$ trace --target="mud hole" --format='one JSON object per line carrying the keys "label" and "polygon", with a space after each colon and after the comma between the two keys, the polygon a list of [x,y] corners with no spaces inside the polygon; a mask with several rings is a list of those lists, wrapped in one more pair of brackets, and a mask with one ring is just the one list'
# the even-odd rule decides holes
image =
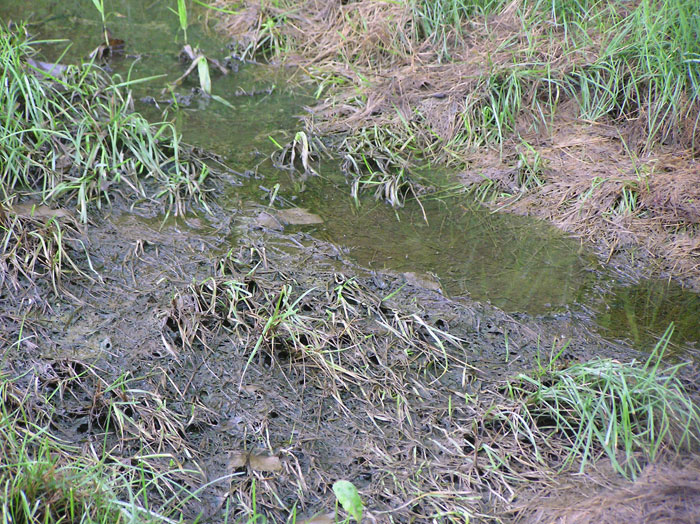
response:
{"label": "mud hole", "polygon": [[[0,388],[3,414],[21,412],[21,430],[42,428],[73,450],[58,447],[62,461],[76,454],[103,463],[124,476],[138,466],[151,505],[173,521],[220,522],[258,521],[323,523],[343,521],[331,486],[338,480],[350,480],[359,490],[369,522],[697,522],[698,482],[697,437],[663,443],[653,462],[641,452],[635,454],[644,469],[636,482],[625,481],[599,446],[593,445],[594,464],[583,465],[569,454],[576,433],[553,429],[552,419],[527,409],[521,374],[537,374],[547,386],[556,371],[597,358],[617,363],[648,358],[626,344],[608,341],[566,308],[537,315],[507,312],[482,301],[450,296],[431,274],[364,267],[343,247],[314,233],[322,218],[277,196],[277,189],[257,187],[279,210],[252,201],[243,191],[235,206],[210,197],[208,213],[199,206],[176,206],[179,216],[163,216],[162,205],[115,193],[108,205],[90,207],[88,224],[81,223],[68,208],[23,202],[0,206],[0,221],[5,241],[0,265],[0,378],[12,378]],[[572,232],[594,235],[601,220],[612,252],[652,237],[631,217],[617,218],[571,204],[590,183],[589,173],[558,182],[553,178],[512,202],[513,209],[536,214],[548,212],[533,199],[543,197],[560,203],[553,220]],[[627,178],[605,180],[603,195],[614,203],[623,189],[639,191],[641,206],[694,221],[696,210],[686,191],[665,192],[668,200],[659,200],[652,185],[675,186],[671,156],[659,160],[668,176],[655,177],[650,186],[633,186]],[[551,164],[578,174],[600,154],[598,137],[566,139],[564,129],[555,145],[537,144]],[[214,171],[202,192],[231,197],[231,186],[258,185],[255,170],[242,175]],[[484,157],[480,166],[502,190],[525,181],[499,157],[489,168]],[[353,34],[345,34],[353,56],[360,57],[393,34],[378,27],[375,40],[358,44]],[[697,363],[688,358],[677,379],[697,401]],[[393,5],[363,5],[369,18],[390,10],[397,25],[406,23]],[[451,99],[435,91],[421,107],[427,115]],[[358,120],[387,108],[391,97],[367,105],[371,110],[347,118]],[[296,140],[281,158],[295,151],[306,172],[308,160]],[[439,117],[433,128],[449,136],[452,124]],[[694,246],[693,231],[677,234],[679,244]],[[467,169],[462,180],[480,181]],[[687,176],[694,160],[683,158]],[[294,179],[297,188],[314,179]],[[695,269],[682,265],[690,279]]]}
{"label": "mud hole", "polygon": [[[61,281],[61,295],[53,295],[50,277],[15,276],[12,290],[6,280],[2,296],[3,374],[20,377],[14,384],[38,423],[47,426],[57,437],[81,446],[86,454],[109,457],[110,463],[142,464],[150,475],[166,479],[158,492],[148,495],[153,502],[182,494],[183,486],[196,493],[196,499],[176,507],[188,521],[201,515],[200,522],[243,521],[255,511],[276,522],[332,512],[336,503],[330,486],[339,478],[353,481],[366,504],[366,519],[378,522],[466,521],[493,522],[535,518],[530,500],[559,488],[569,474],[559,472],[565,438],[538,433],[537,450],[511,423],[521,415],[518,401],[504,389],[511,377],[565,347],[561,362],[585,361],[594,355],[629,360],[636,353],[606,342],[562,318],[514,318],[492,307],[465,299],[453,300],[398,272],[369,272],[346,260],[338,248],[301,231],[292,234],[259,226],[257,205],[217,221],[188,216],[161,222],[144,209],[130,212],[116,205],[109,213],[96,216],[83,238],[97,277],[90,278],[86,261],[69,252],[87,277]],[[557,514],[554,507],[541,518],[548,523]],[[601,483],[617,476],[601,472]],[[585,489],[573,476],[572,485]]]}

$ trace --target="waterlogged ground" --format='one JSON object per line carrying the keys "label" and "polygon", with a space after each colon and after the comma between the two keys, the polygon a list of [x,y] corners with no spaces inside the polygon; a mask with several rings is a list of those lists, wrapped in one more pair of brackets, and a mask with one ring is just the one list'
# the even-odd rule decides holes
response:
{"label": "waterlogged ground", "polygon": [[[168,118],[175,118],[186,141],[223,155],[234,170],[256,174],[252,180],[242,180],[243,187],[226,190],[220,202],[225,211],[235,213],[241,201],[270,204],[269,194],[278,182],[281,186],[276,205],[305,207],[322,218],[323,223],[307,230],[343,249],[347,256],[368,269],[433,274],[446,294],[487,301],[505,310],[538,315],[562,311],[585,312],[592,329],[601,329],[615,338],[628,338],[636,344],[651,345],[673,320],[676,324],[675,342],[695,347],[700,340],[696,319],[700,311],[700,297],[668,281],[634,281],[634,268],[621,268],[616,272],[606,271],[587,249],[541,222],[493,213],[464,199],[425,197],[420,206],[412,200],[398,213],[383,203],[365,197],[359,209],[353,202],[337,163],[328,159],[321,164],[320,177],[304,182],[274,168],[267,158],[276,150],[270,138],[284,145],[298,129],[297,117],[311,100],[309,90],[300,85],[303,73],[232,61],[237,71],[225,76],[214,74],[214,90],[233,104],[235,110],[188,92],[197,85],[189,81],[179,91],[186,105],[179,111],[170,110]],[[183,65],[174,59],[183,40],[175,16],[162,1],[151,5],[122,2],[113,5],[109,26],[114,34],[127,42],[126,53],[107,64],[126,79],[165,75],[162,79],[135,86],[136,109],[158,120],[170,97],[159,90],[182,74]],[[42,28],[38,38],[66,39],[71,43],[67,56],[74,60],[88,55],[99,43],[100,17],[77,2],[64,2],[59,8],[51,3],[35,2],[30,9],[19,4],[3,6],[3,17],[8,20],[29,19]],[[219,60],[228,55],[223,43],[194,23],[189,30],[188,39]],[[68,42],[60,42],[45,46],[47,58],[56,59],[62,55]],[[451,183],[448,173],[433,173],[432,182],[445,186]],[[152,97],[161,102],[157,107],[140,101]]]}
{"label": "waterlogged ground", "polygon": [[[625,270],[608,268],[577,241],[538,221],[492,213],[467,200],[435,194],[396,210],[366,195],[354,202],[336,161],[323,158],[317,176],[305,177],[275,168],[269,155],[294,137],[308,92],[298,85],[303,73],[235,62],[237,70],[213,79],[213,91],[235,106],[231,109],[191,91],[192,82],[181,87],[182,107],[168,109],[188,142],[221,155],[228,167],[214,184],[210,215],[202,211],[167,219],[156,205],[121,201],[94,211],[83,237],[85,249],[77,255],[88,276],[63,283],[70,296],[54,297],[44,282],[45,308],[3,303],[1,315],[15,353],[6,371],[30,370],[22,380],[47,391],[60,381],[65,404],[54,415],[52,428],[64,439],[81,444],[102,438],[116,461],[151,453],[161,458],[151,463],[154,475],[181,466],[179,472],[166,475],[173,494],[182,486],[200,492],[179,510],[189,519],[202,512],[205,522],[244,520],[256,510],[279,522],[296,513],[301,520],[334,511],[333,481],[351,479],[363,497],[374,522],[499,521],[515,519],[535,494],[575,478],[555,473],[563,458],[556,456],[556,443],[541,443],[550,455],[547,465],[531,460],[531,446],[506,423],[517,415],[504,393],[505,379],[557,360],[557,366],[598,356],[629,360],[643,357],[672,320],[677,325],[672,347],[677,359],[694,359],[700,338],[700,298],[668,282],[634,281]],[[156,118],[168,103],[162,87],[182,74],[176,18],[162,2],[110,2],[109,29],[127,42],[126,54],[107,65],[125,76],[168,75],[137,87],[135,98],[151,97],[160,103],[138,102],[136,108]],[[85,2],[0,3],[2,20],[29,19],[38,38],[67,38],[73,47],[61,58],[65,43],[46,45],[47,60],[71,61],[88,54],[100,41],[100,24]],[[188,39],[213,57],[225,59],[225,46],[194,23]],[[116,431],[107,431],[110,402],[120,403],[126,415]],[[449,172],[434,175],[435,184],[449,184]],[[579,479],[573,492],[591,489]],[[331,517],[317,517],[313,522],[333,522]]]}

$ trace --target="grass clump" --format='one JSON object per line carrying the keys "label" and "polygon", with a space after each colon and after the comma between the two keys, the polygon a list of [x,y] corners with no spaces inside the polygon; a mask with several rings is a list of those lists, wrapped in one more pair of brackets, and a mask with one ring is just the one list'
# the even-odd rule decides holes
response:
{"label": "grass clump", "polygon": [[70,271],[79,275],[86,275],[78,266],[76,247],[82,247],[83,254],[87,254],[80,238],[79,223],[69,215],[41,216],[42,207],[30,209],[6,207],[0,204],[0,244],[2,248],[0,255],[0,266],[5,274],[0,283],[0,292],[6,284],[11,291],[21,288],[20,280],[32,283],[45,279],[50,281],[54,291],[58,292],[64,272]]}
{"label": "grass clump", "polygon": [[56,458],[52,457],[49,450],[45,447],[35,455],[18,456],[4,468],[4,475],[0,475],[1,489],[0,495],[5,501],[0,510],[0,519],[4,522],[52,523],[69,521],[78,523],[107,522],[128,522],[121,513],[118,505],[110,498],[111,494],[97,472],[78,464],[63,467]]}
{"label": "grass clump", "polygon": [[662,451],[669,449],[677,452],[695,449],[700,443],[700,412],[677,374],[682,365],[662,367],[662,359],[672,332],[672,326],[661,339],[643,366],[636,362],[622,363],[615,360],[597,358],[558,370],[550,368],[533,375],[520,374],[513,390],[523,398],[523,407],[528,415],[525,419],[533,420],[539,429],[566,438],[568,451],[565,466],[578,458],[582,472],[587,463],[602,453],[610,459],[614,468],[625,476],[637,477],[647,463],[654,461]]}
{"label": "grass clump", "polygon": [[[81,406],[92,417],[94,430],[100,430],[90,442],[73,443],[56,436],[50,428],[60,431],[67,413],[75,415],[83,385],[90,388],[92,381],[103,382],[92,368],[82,368],[80,364],[67,362],[42,362],[43,370],[66,371],[66,375],[49,385],[34,368],[21,374],[5,372],[0,375],[0,520],[3,524],[18,523],[134,523],[179,522],[183,521],[181,504],[195,496],[175,481],[175,477],[186,477],[185,469],[161,464],[174,456],[164,452],[154,452],[151,447],[170,441],[169,427],[160,425],[160,434],[139,430],[149,419],[148,407],[131,397],[143,393],[130,390],[127,383],[121,380],[97,388],[92,400],[92,406]],[[136,430],[125,434],[123,424],[133,424]],[[165,417],[172,415],[166,408],[154,417]],[[116,396],[110,392],[120,390]]]}
{"label": "grass clump", "polygon": [[0,510],[0,523],[46,523],[67,522],[82,523],[105,522],[127,522],[108,483],[98,468],[81,461],[66,459],[78,451],[60,441],[47,432],[44,425],[47,421],[38,419],[24,407],[28,400],[25,393],[17,387],[14,380],[0,376],[0,398],[2,405],[0,412]]}
{"label": "grass clump", "polygon": [[37,53],[34,42],[30,42],[21,27],[13,31],[0,27],[0,83],[4,94],[0,102],[0,190],[4,201],[11,201],[21,194],[37,197],[45,202],[57,200],[69,202],[77,208],[81,222],[87,222],[87,206],[92,203],[99,205],[117,191],[139,198],[166,200],[170,209],[177,213],[182,212],[188,199],[202,202],[204,194],[201,186],[208,174],[208,168],[200,162],[187,158],[174,127],[168,123],[153,125],[133,110],[133,102],[126,83],[116,84],[91,63],[80,67],[41,63],[33,58]]}

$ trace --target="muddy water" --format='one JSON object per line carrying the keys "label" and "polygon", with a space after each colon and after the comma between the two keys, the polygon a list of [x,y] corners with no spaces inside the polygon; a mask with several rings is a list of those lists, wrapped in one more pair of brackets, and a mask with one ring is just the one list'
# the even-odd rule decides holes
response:
{"label": "muddy water", "polygon": [[[304,207],[324,220],[319,224],[286,227],[291,234],[300,230],[336,245],[343,254],[370,270],[387,270],[414,276],[429,286],[437,283],[444,294],[489,302],[509,312],[546,316],[568,314],[613,339],[626,339],[641,348],[649,348],[672,320],[677,325],[674,342],[692,350],[700,344],[700,297],[666,281],[645,281],[634,284],[606,272],[583,247],[546,224],[521,217],[493,213],[464,199],[425,199],[420,206],[414,201],[397,211],[366,196],[356,207],[336,163],[325,160],[319,170],[321,176],[303,180],[274,168],[268,158],[277,143],[287,142],[298,128],[296,116],[311,99],[299,85],[301,74],[260,65],[234,62],[234,70],[224,77],[212,72],[214,92],[232,103],[234,109],[191,93],[196,84],[187,81],[178,91],[186,98],[179,108],[169,108],[167,116],[177,122],[186,141],[224,154],[232,168],[247,175],[244,186],[232,186],[220,199],[234,214],[243,209],[255,214],[275,196],[274,207]],[[154,118],[160,118],[170,96],[160,93],[165,83],[178,77],[184,71],[176,56],[184,41],[167,1],[108,1],[108,24],[114,36],[127,42],[126,54],[110,62],[109,68],[132,79],[162,74],[166,76],[135,87],[137,99],[148,96],[160,101],[157,106],[137,102],[137,108]],[[78,60],[100,43],[101,21],[89,2],[75,0],[19,2],[0,0],[0,16],[5,20],[30,19],[30,30],[42,38],[66,38],[71,46],[63,61]],[[211,56],[222,60],[228,55],[224,43],[202,29],[203,24],[193,23],[188,32],[189,41]],[[58,59],[67,44],[45,45],[47,59]]]}

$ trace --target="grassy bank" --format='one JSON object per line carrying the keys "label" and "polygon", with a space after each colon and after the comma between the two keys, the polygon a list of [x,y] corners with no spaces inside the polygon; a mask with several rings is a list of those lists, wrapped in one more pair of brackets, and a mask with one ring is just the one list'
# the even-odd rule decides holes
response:
{"label": "grassy bank", "polygon": [[[581,120],[633,121],[644,136],[634,148],[649,149],[659,143],[676,143],[693,148],[697,138],[700,73],[700,26],[694,1],[674,0],[670,2],[544,1],[513,2],[509,1],[468,2],[458,0],[431,2],[353,2],[343,5],[287,1],[251,3],[229,25],[242,57],[276,59],[300,54],[310,65],[310,71],[320,81],[319,94],[329,87],[351,83],[355,93],[340,99],[351,107],[330,107],[329,123],[322,119],[320,126],[345,123],[354,131],[383,121],[382,116],[394,123],[398,147],[410,141],[426,159],[456,152],[468,146],[494,145],[501,148],[513,135],[549,125],[559,106],[572,99]],[[455,116],[445,112],[432,121],[428,109],[419,106],[432,98],[458,104]],[[378,86],[380,76],[388,76],[388,82]],[[413,61],[411,70],[402,69]]]}
{"label": "grassy bank", "polygon": [[357,186],[377,190],[377,195],[399,205],[415,179],[413,167],[437,162],[454,166],[465,189],[500,209],[545,216],[567,230],[597,242],[609,253],[628,251],[652,255],[663,269],[700,286],[698,225],[700,216],[697,154],[700,134],[700,20],[693,0],[622,2],[615,1],[557,2],[521,1],[358,2],[342,3],[284,1],[235,3],[223,0],[217,4],[236,11],[218,23],[220,29],[235,39],[240,56],[299,64],[316,83],[319,101],[306,122],[306,132],[332,138]]}
{"label": "grassy bank", "polygon": [[179,137],[171,123],[151,124],[134,110],[127,82],[110,78],[93,63],[80,66],[45,63],[36,59],[36,46],[41,42],[30,42],[22,26],[12,30],[0,29],[0,81],[4,87],[0,110],[0,194],[6,207],[28,198],[39,204],[56,203],[77,213],[81,222],[87,222],[88,206],[98,207],[116,192],[142,199],[164,199],[168,208],[175,212],[183,212],[188,199],[202,202],[203,192],[201,185],[208,175],[206,166],[188,158],[179,143]]}
{"label": "grassy bank", "polygon": [[[128,81],[109,77],[92,62],[78,66],[41,62],[35,49],[41,42],[31,42],[25,28],[16,26],[11,30],[0,26],[0,83],[3,91],[0,100],[0,238],[3,248],[0,260],[6,273],[0,285],[11,292],[43,279],[50,281],[55,292],[60,287],[62,276],[66,271],[88,279],[99,278],[92,269],[84,239],[84,226],[90,214],[113,200],[161,202],[168,213],[180,214],[192,203],[205,206],[203,184],[210,172],[205,164],[188,154],[171,123],[153,124],[134,111]],[[77,260],[88,261],[79,269]]]}

